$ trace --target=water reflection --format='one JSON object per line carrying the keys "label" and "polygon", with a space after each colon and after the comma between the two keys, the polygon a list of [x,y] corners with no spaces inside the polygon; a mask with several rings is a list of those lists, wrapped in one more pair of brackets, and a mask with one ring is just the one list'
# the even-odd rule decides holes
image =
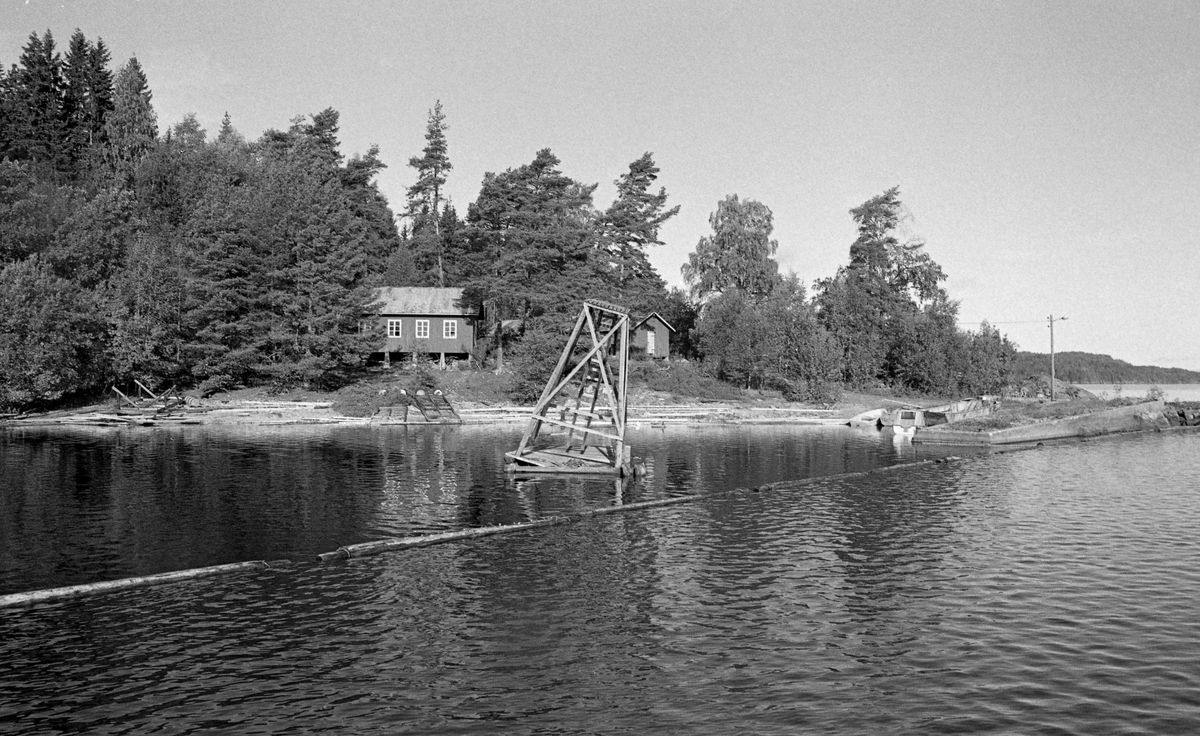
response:
{"label": "water reflection", "polygon": [[[1005,455],[761,492],[712,496],[693,503],[321,566],[205,580],[20,611],[0,611],[0,732],[169,732],[658,733],[1194,732],[1200,725],[1200,628],[1188,603],[1200,595],[1198,435],[1155,435]],[[322,489],[326,505],[348,492],[364,526],[463,522],[437,513],[448,500],[481,518],[521,518],[614,499],[606,481],[489,478],[485,436],[453,431],[440,437],[371,433],[313,437],[291,461],[303,467],[310,452],[354,465],[340,475],[371,481],[357,490],[336,486]],[[629,491],[640,498],[733,487],[734,468],[696,455],[728,442],[749,480],[857,457],[864,449],[829,448],[834,461],[812,456],[805,432],[734,428],[670,433],[641,443],[656,460],[655,477]],[[418,455],[434,478],[419,494],[404,483]],[[664,477],[676,463],[717,476]],[[891,439],[874,441],[880,463],[894,459]],[[241,458],[245,438],[226,447]],[[761,434],[752,448],[738,434]]]}
{"label": "water reflection", "polygon": [[561,478],[512,479],[503,473],[503,453],[519,442],[519,425],[490,427],[322,427],[55,429],[6,429],[0,435],[0,593],[255,559],[311,559],[319,552],[374,539],[518,522],[610,505],[860,470],[922,456],[910,446],[898,452],[887,437],[841,427],[775,426],[752,428],[716,426],[649,428],[631,433],[634,454],[649,471],[643,479],[617,487],[611,479]]}

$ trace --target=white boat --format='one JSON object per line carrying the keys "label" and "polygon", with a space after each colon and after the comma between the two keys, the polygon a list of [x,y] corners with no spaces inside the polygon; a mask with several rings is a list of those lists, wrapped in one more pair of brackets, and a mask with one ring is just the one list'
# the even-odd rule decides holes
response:
{"label": "white boat", "polygon": [[917,408],[913,407],[896,409],[884,415],[880,420],[885,427],[890,426],[896,432],[910,433],[917,428],[951,423],[974,417],[990,415],[998,404],[997,396],[982,396],[927,408]]}
{"label": "white boat", "polygon": [[856,427],[865,427],[878,428],[883,417],[888,411],[883,408],[878,408],[863,412],[848,419],[848,425]]}

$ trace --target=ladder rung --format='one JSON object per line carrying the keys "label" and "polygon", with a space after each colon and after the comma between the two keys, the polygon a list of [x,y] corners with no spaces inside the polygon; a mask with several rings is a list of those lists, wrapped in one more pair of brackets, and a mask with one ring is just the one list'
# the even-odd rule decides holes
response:
{"label": "ladder rung", "polygon": [[581,409],[571,408],[563,408],[562,413],[569,414],[597,419],[601,419],[605,418],[603,414],[586,411]]}

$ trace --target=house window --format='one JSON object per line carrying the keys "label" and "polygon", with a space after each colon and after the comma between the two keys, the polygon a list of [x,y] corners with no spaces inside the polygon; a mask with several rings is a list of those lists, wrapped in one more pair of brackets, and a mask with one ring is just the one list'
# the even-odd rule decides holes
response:
{"label": "house window", "polygon": [[457,336],[457,320],[443,320],[443,338],[448,339],[455,339]]}
{"label": "house window", "polygon": [[401,337],[401,328],[402,320],[398,319],[387,319],[387,336],[390,338],[397,338]]}
{"label": "house window", "polygon": [[429,339],[429,330],[430,320],[416,320],[415,338],[420,339]]}

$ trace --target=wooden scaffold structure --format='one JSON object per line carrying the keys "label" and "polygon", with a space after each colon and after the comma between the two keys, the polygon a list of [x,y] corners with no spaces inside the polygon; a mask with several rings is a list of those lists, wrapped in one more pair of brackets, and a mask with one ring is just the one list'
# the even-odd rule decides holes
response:
{"label": "wooden scaffold structure", "polygon": [[506,454],[508,471],[521,473],[552,473],[633,475],[630,450],[625,441],[630,321],[628,309],[614,304],[591,299],[585,301],[574,328],[537,404],[518,448]]}

